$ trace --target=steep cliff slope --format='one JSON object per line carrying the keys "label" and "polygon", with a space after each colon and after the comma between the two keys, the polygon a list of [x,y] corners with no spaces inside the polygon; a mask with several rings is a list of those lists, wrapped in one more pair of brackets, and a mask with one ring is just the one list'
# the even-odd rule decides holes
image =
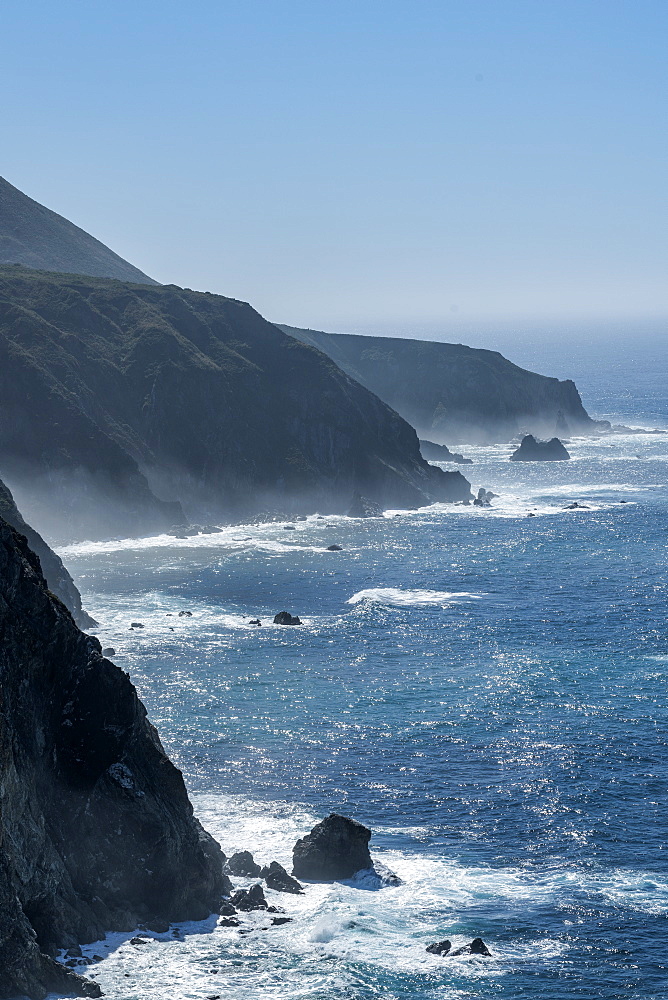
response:
{"label": "steep cliff slope", "polygon": [[496,352],[459,345],[415,340],[325,333],[280,325],[284,332],[325,352],[345,371],[375,393],[414,426],[421,437],[441,443],[507,441],[523,430],[550,437],[555,433],[586,433],[599,429],[586,412],[574,383],[540,375],[520,368]]}
{"label": "steep cliff slope", "polygon": [[80,593],[58,555],[49,547],[41,536],[25,522],[15,503],[11,492],[0,479],[0,516],[26,538],[31,549],[39,558],[42,570],[48,587],[67,607],[79,627],[85,629],[93,627],[96,623],[82,608]]}
{"label": "steep cliff slope", "polygon": [[[175,510],[160,505],[155,496],[183,503],[192,519],[244,516],[278,506],[290,511],[345,511],[356,493],[386,506],[415,506],[435,500],[458,500],[470,495],[467,481],[458,473],[433,468],[422,459],[414,430],[382,401],[338,369],[328,357],[284,334],[243,302],[168,286],[131,285],[100,279],[54,275],[15,267],[0,270],[0,467],[12,488],[19,487],[23,513],[42,530],[55,535],[54,512],[71,538],[163,526],[178,519]],[[25,495],[31,490],[42,501],[26,505]]]}
{"label": "steep cliff slope", "polygon": [[17,263],[36,269],[114,278],[127,281],[155,284],[154,280],[116,254],[103,244],[66,219],[36,202],[0,177],[0,263]]}
{"label": "steep cliff slope", "polygon": [[58,948],[96,939],[109,929],[132,930],[138,923],[203,918],[217,909],[224,882],[219,848],[194,819],[180,772],[168,760],[127,675],[101,655],[98,641],[81,633],[62,604],[47,591],[37,559],[20,536],[0,517],[0,997],[23,995],[42,997],[49,990],[99,996],[98,987],[74,977],[51,959]]}

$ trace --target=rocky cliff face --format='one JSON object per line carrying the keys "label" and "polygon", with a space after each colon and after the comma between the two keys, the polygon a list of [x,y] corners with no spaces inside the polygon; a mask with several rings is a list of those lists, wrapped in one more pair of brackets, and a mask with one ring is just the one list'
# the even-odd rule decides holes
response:
{"label": "rocky cliff face", "polygon": [[83,629],[94,627],[97,623],[82,609],[81,596],[70,575],[58,555],[49,547],[41,536],[25,522],[14,501],[12,494],[6,485],[0,480],[0,516],[26,538],[31,549],[39,558],[42,571],[48,587],[63,603],[71,613],[77,625]]}
{"label": "rocky cliff face", "polygon": [[168,286],[156,287],[11,269],[0,270],[0,467],[12,486],[20,487],[23,513],[50,536],[89,537],[153,530],[177,521],[181,503],[192,520],[241,517],[275,507],[292,512],[345,511],[357,493],[385,506],[416,506],[436,500],[458,500],[469,496],[469,485],[460,474],[432,468],[422,459],[414,430],[376,396],[347,376],[326,356],[282,333],[243,302]]}
{"label": "rocky cliff face", "polygon": [[457,442],[483,443],[510,440],[523,430],[547,437],[557,433],[590,433],[601,429],[587,414],[574,383],[540,375],[520,368],[496,352],[458,345],[405,339],[332,334],[281,326],[283,331],[327,353],[343,370],[373,391],[415,427],[422,438],[446,444]]}
{"label": "rocky cliff face", "polygon": [[224,883],[219,848],[194,819],[180,772],[169,761],[127,675],[101,655],[98,641],[79,632],[66,608],[48,592],[37,559],[21,536],[0,517],[0,997],[43,997],[47,991],[100,995],[96,984],[82,981],[52,960],[57,949],[96,939],[110,929],[131,930],[139,923],[203,918],[216,909]]}
{"label": "rocky cliff face", "polygon": [[117,278],[121,280],[155,284],[154,280],[116,254],[99,241],[61,216],[41,205],[0,177],[0,263],[15,263],[43,270]]}

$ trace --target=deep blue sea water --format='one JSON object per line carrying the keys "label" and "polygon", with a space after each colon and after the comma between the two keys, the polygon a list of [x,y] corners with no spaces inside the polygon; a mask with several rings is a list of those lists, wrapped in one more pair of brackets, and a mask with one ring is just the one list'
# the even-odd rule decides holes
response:
{"label": "deep blue sea water", "polygon": [[[119,665],[130,672],[170,755],[182,768],[198,814],[228,853],[248,847],[262,863],[276,858],[288,867],[294,841],[330,810],[343,811],[373,828],[372,853],[404,880],[403,886],[375,891],[363,885],[309,886],[304,897],[275,896],[295,921],[277,929],[261,914],[251,915],[249,935],[208,922],[185,926],[180,941],[163,935],[140,949],[118,934],[90,950],[108,956],[91,970],[112,1000],[220,998],[387,998],[592,998],[668,998],[668,807],[667,434],[572,440],[570,463],[510,464],[510,446],[463,448],[476,462],[465,470],[471,481],[499,493],[492,510],[440,506],[363,521],[331,517],[294,524],[239,527],[181,542],[167,537],[76,545],[60,550]],[[628,369],[628,346],[599,359],[583,347],[567,372],[533,362],[534,367],[576,379],[591,412],[668,428],[665,355],[654,344]],[[440,958],[426,954],[426,944],[447,937],[456,945],[482,935],[493,958]],[[302,628],[272,626],[273,614],[284,609],[302,617]],[[576,499],[587,509],[565,510]]]}

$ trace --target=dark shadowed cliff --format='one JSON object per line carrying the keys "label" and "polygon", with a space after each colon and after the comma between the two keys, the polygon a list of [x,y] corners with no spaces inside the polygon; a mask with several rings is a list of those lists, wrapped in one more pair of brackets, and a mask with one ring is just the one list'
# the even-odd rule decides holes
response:
{"label": "dark shadowed cliff", "polygon": [[81,633],[64,606],[47,591],[37,559],[21,536],[0,517],[0,998],[22,995],[41,998],[49,991],[99,996],[99,987],[74,976],[52,960],[57,949],[96,939],[109,930],[133,930],[137,924],[203,918],[216,910],[225,885],[219,848],[194,818],[180,772],[169,761],[127,675],[101,655],[98,641]]}
{"label": "dark shadowed cliff", "polygon": [[375,393],[414,426],[421,437],[441,443],[508,441],[522,431],[548,436],[558,433],[588,433],[600,429],[586,412],[574,383],[544,376],[520,368],[496,352],[453,344],[414,340],[325,333],[280,325],[283,331],[325,352],[345,371]]}
{"label": "dark shadowed cliff", "polygon": [[48,587],[65,605],[72,614],[77,625],[83,629],[94,627],[96,623],[82,608],[80,594],[59,556],[49,547],[41,536],[24,520],[15,503],[11,493],[4,483],[0,480],[0,516],[26,538],[31,549],[39,558],[42,570]]}
{"label": "dark shadowed cliff", "polygon": [[156,284],[152,279],[120,257],[99,241],[66,219],[34,201],[0,177],[0,263],[15,263],[43,270],[116,278],[120,280]]}
{"label": "dark shadowed cliff", "polygon": [[160,528],[179,520],[181,503],[191,518],[237,518],[275,507],[291,511],[345,511],[356,493],[384,506],[416,506],[436,500],[459,500],[469,495],[468,482],[459,474],[430,467],[421,456],[415,431],[381,400],[344,373],[324,354],[282,333],[244,302],[169,286],[130,285],[108,280],[48,274],[11,266],[0,270],[0,467],[30,520],[48,533],[90,537]]}

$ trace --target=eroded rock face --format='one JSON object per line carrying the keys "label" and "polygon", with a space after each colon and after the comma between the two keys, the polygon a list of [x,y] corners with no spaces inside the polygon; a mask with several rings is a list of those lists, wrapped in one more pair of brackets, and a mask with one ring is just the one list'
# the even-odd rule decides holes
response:
{"label": "eroded rock face", "polygon": [[318,881],[328,881],[350,878],[357,872],[371,867],[372,862],[368,847],[372,832],[360,823],[338,814],[332,813],[313,828],[309,834],[297,841],[293,849],[293,875],[299,878]]}
{"label": "eroded rock face", "polygon": [[227,871],[235,876],[259,877],[261,872],[261,866],[255,862],[252,854],[247,851],[241,851],[234,854],[227,860],[226,865]]}
{"label": "eroded rock face", "polygon": [[548,441],[540,441],[530,434],[523,438],[519,447],[510,457],[510,461],[555,461],[570,460],[570,455],[565,447],[558,438],[554,437]]}
{"label": "eroded rock face", "polygon": [[100,938],[107,931],[179,920],[204,918],[217,909],[224,884],[220,849],[193,816],[181,774],[169,761],[128,676],[101,654],[99,641],[79,632],[67,610],[47,590],[38,561],[23,537],[0,518],[0,786],[2,790],[0,821],[0,997],[42,997],[49,991],[99,996],[97,984],[85,982],[51,960],[57,949]]}
{"label": "eroded rock face", "polygon": [[276,891],[297,894],[303,893],[303,889],[300,883],[294,878],[276,861],[272,861],[269,866],[262,869],[261,876],[265,881],[268,887]]}

